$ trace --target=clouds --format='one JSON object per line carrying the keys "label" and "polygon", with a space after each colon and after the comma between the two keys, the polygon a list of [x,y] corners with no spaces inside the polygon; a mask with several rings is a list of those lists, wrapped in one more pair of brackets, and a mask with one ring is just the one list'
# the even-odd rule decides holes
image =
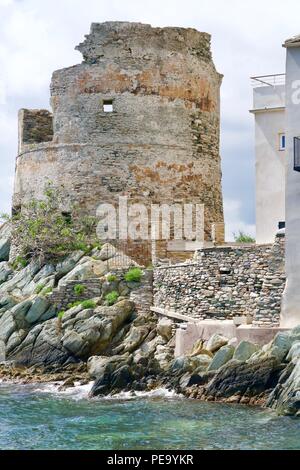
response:
{"label": "clouds", "polygon": [[250,75],[283,72],[285,55],[281,45],[286,38],[299,33],[299,20],[300,7],[297,0],[275,0],[271,2],[230,0],[151,0],[53,0],[0,0],[0,154],[1,168],[0,191],[0,210],[9,210],[11,191],[11,182],[17,145],[17,112],[20,107],[39,108],[49,108],[49,84],[53,70],[81,62],[81,55],[73,49],[89,31],[90,23],[114,20],[137,21],[149,23],[155,26],[175,26],[192,27],[211,33],[214,61],[219,72],[224,74],[221,96],[222,100],[222,126],[221,145],[224,194],[227,206],[226,221],[230,226],[252,227],[254,223],[254,170],[253,147],[253,117],[248,114],[251,103]]}

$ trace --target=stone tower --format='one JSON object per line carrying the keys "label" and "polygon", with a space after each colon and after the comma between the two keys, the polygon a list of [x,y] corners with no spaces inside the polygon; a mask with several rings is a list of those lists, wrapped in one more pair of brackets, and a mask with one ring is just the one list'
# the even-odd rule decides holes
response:
{"label": "stone tower", "polygon": [[[119,195],[127,195],[131,201],[142,203],[197,203],[205,205],[205,239],[210,240],[212,223],[223,223],[220,158],[219,154],[220,88],[222,77],[216,70],[212,60],[210,46],[210,35],[190,28],[154,28],[147,24],[119,22],[92,23],[90,33],[76,49],[82,53],[84,59],[81,64],[54,72],[51,84],[51,103],[53,114],[45,110],[21,110],[19,116],[19,150],[17,158],[13,206],[15,210],[20,210],[22,204],[32,196],[40,197],[46,180],[50,179],[54,184],[63,185],[67,201],[78,204],[85,213],[93,214],[101,202],[116,203]],[[164,245],[165,256],[171,256]]]}

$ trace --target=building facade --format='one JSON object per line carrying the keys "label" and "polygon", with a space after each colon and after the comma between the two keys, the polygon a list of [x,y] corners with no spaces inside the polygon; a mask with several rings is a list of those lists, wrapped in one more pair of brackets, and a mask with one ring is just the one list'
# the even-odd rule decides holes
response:
{"label": "building facade", "polygon": [[266,244],[273,243],[275,235],[279,227],[279,224],[285,221],[285,173],[286,151],[285,96],[285,75],[281,74],[279,75],[265,76],[252,78],[253,91],[253,108],[251,111],[254,115],[255,121],[256,195],[256,240],[258,244]]}
{"label": "building facade", "polygon": [[[77,48],[85,58],[81,64],[54,72],[51,84],[51,100],[52,112],[45,110],[21,110],[19,117],[19,152],[17,157],[13,207],[17,211],[32,197],[40,197],[46,181],[50,180],[64,191],[66,206],[76,203],[84,213],[94,215],[100,203],[118,204],[118,196],[127,196],[131,203],[156,204],[190,203],[205,204],[205,239],[210,241],[213,223],[223,223],[223,212],[219,144],[220,122],[220,88],[222,77],[216,70],[211,55],[209,35],[190,28],[155,28],[141,23],[108,22],[92,24],[90,33]],[[162,256],[171,256],[166,243],[157,243]],[[135,256],[142,245],[133,248]]]}

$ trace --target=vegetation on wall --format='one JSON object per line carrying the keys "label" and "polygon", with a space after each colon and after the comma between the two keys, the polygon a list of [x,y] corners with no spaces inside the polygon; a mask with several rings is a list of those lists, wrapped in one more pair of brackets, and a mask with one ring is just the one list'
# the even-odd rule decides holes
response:
{"label": "vegetation on wall", "polygon": [[25,265],[27,260],[31,258],[39,258],[45,261],[49,260],[54,261],[63,257],[76,250],[81,250],[87,252],[99,244],[96,238],[96,219],[93,217],[72,217],[71,214],[76,214],[78,210],[74,207],[68,207],[68,213],[62,211],[65,206],[65,202],[61,191],[48,182],[44,190],[43,197],[41,200],[33,199],[28,203],[23,205],[21,211],[11,217],[5,216],[1,218],[10,222],[12,226],[12,240],[14,245],[18,247],[18,264]]}
{"label": "vegetation on wall", "polygon": [[233,234],[235,242],[240,243],[255,243],[255,239],[249,235],[240,230],[238,233],[239,234],[233,233]]}

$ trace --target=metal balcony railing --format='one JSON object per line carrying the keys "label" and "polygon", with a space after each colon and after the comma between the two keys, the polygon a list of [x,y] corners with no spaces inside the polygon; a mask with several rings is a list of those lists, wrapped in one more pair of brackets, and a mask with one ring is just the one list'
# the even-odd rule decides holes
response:
{"label": "metal balcony railing", "polygon": [[274,87],[277,86],[281,85],[285,85],[285,79],[286,75],[284,74],[274,74],[272,75],[266,75],[262,76],[250,77],[251,81],[251,84],[253,88],[268,86]]}

